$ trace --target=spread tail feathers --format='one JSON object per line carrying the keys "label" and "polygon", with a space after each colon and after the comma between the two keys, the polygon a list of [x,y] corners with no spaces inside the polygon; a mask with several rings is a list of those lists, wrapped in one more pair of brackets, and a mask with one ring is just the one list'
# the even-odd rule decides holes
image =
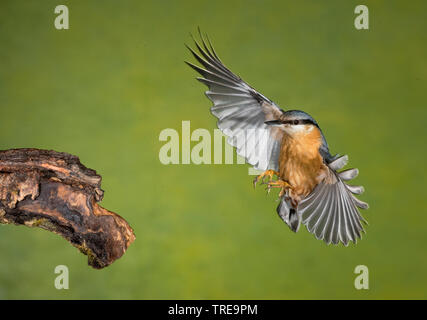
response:
{"label": "spread tail feathers", "polygon": [[292,231],[297,232],[299,229],[301,220],[301,216],[298,213],[287,200],[285,196],[283,196],[280,201],[280,203],[277,208],[277,212],[278,214],[285,223],[289,226]]}

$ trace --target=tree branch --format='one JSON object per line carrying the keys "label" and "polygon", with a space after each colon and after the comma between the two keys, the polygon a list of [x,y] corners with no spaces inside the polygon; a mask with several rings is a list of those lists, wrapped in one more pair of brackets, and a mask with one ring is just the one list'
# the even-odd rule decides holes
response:
{"label": "tree branch", "polygon": [[0,152],[0,223],[7,224],[25,225],[31,227],[39,227],[61,235],[84,254],[88,255],[88,263],[93,267],[99,269],[107,266],[122,256],[135,238],[133,230],[122,217],[99,206],[97,202],[101,201],[104,193],[101,187],[101,176],[97,175],[96,171],[87,168],[81,164],[78,157],[69,154],[52,151],[33,149],[14,149]]}

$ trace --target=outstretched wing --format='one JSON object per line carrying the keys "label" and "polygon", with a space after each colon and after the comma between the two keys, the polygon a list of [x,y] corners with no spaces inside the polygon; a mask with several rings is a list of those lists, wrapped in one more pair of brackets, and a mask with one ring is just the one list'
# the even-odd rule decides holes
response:
{"label": "outstretched wing", "polygon": [[302,200],[298,207],[298,213],[309,232],[313,233],[317,239],[322,239],[327,243],[337,244],[341,241],[344,245],[348,245],[349,241],[356,243],[358,238],[361,238],[361,234],[364,230],[362,222],[367,223],[357,208],[368,209],[368,204],[356,198],[353,194],[361,194],[365,189],[361,186],[355,186],[349,185],[345,182],[354,178],[358,175],[358,169],[350,169],[339,172],[338,171],[348,163],[348,156],[344,155],[327,164],[329,175],[320,183],[316,187],[309,196]]}
{"label": "outstretched wing", "polygon": [[276,120],[283,111],[274,103],[251,87],[239,77],[230,71],[219,59],[208,38],[206,42],[200,33],[202,45],[193,39],[198,52],[187,46],[195,58],[204,68],[185,62],[203,77],[196,78],[210,89],[204,93],[213,103],[211,113],[218,118],[217,127],[228,137],[227,142],[237,149],[237,154],[245,158],[248,163],[258,170],[278,170],[278,159],[283,132],[279,128],[266,125],[265,121]]}

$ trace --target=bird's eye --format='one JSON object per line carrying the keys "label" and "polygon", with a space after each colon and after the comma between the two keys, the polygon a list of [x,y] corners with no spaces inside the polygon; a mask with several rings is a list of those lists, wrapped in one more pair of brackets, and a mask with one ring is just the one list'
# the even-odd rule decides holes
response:
{"label": "bird's eye", "polygon": [[293,124],[296,125],[300,124],[299,123],[299,120],[293,120]]}

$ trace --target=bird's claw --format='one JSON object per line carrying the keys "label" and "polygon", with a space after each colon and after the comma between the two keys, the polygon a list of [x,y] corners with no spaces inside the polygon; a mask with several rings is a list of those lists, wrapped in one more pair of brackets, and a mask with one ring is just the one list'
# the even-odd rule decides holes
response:
{"label": "bird's claw", "polygon": [[286,181],[282,180],[279,180],[275,181],[271,181],[267,183],[267,188],[266,186],[267,194],[269,194],[272,188],[281,188],[280,192],[279,193],[279,197],[282,197],[285,193],[287,189],[291,189],[291,185]]}
{"label": "bird's claw", "polygon": [[[254,188],[255,188],[257,183],[261,181],[260,185],[264,184],[267,184],[273,181],[273,177],[274,175],[278,176],[279,174],[279,173],[273,170],[268,170],[264,172],[256,177],[253,181]],[[267,177],[268,177],[268,179],[264,179]]]}

